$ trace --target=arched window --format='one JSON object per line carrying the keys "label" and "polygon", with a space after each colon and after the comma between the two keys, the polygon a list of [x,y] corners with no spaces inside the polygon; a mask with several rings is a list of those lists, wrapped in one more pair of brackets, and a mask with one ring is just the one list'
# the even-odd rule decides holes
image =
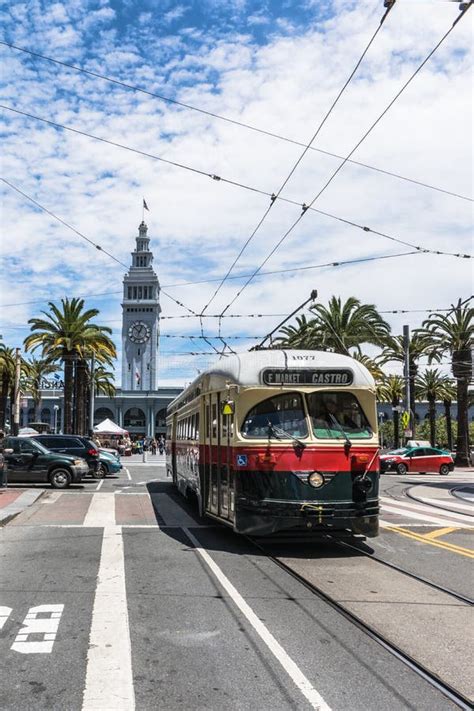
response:
{"label": "arched window", "polygon": [[162,408],[156,413],[155,420],[155,427],[163,428],[166,427],[166,408]]}
{"label": "arched window", "polygon": [[50,409],[45,407],[41,411],[41,422],[48,424],[51,424],[51,411]]}
{"label": "arched window", "polygon": [[35,420],[35,409],[34,407],[28,409],[28,423],[34,422]]}
{"label": "arched window", "polygon": [[124,428],[133,427],[145,427],[146,418],[144,412],[139,408],[133,407],[126,411],[124,418]]}
{"label": "arched window", "polygon": [[102,407],[95,410],[94,419],[94,425],[99,423],[106,419],[114,420],[114,415],[110,408]]}

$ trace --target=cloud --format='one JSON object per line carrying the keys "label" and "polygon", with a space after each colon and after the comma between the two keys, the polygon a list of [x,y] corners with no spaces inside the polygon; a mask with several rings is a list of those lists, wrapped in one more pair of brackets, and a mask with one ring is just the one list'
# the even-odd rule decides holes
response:
{"label": "cloud", "polygon": [[[380,4],[374,0],[321,5],[288,3],[264,8],[255,3],[210,2],[206,8],[213,25],[195,9],[134,2],[117,7],[97,1],[44,4],[34,0],[29,5],[15,4],[2,14],[8,40],[159,93],[305,143],[311,137],[355,63],[380,17]],[[3,111],[2,140],[2,175],[128,265],[144,194],[152,211],[147,215],[157,271],[162,285],[223,276],[269,205],[267,197],[27,119]],[[2,48],[5,104],[270,193],[277,191],[301,152],[300,147]],[[472,194],[469,69],[471,54],[468,22],[463,21],[355,154],[355,159],[466,195]],[[283,314],[298,306],[316,286],[324,303],[333,295],[356,296],[385,310],[442,307],[471,292],[470,261],[419,254],[410,257],[255,278],[229,312]],[[7,237],[3,242],[1,303],[11,303],[120,290],[124,269],[3,184],[2,210]],[[348,163],[316,203],[320,209],[407,241],[446,251],[472,252],[470,203]],[[440,4],[428,13],[422,4],[396,4],[352,83],[318,136],[316,146],[343,155],[350,150],[453,21],[458,11],[452,3]],[[266,271],[405,251],[386,239],[309,211],[265,266]],[[298,207],[278,202],[237,264],[235,274],[247,274],[257,267],[301,213]],[[309,150],[283,193],[292,200],[309,203],[339,164],[337,159]],[[190,376],[205,358],[172,353],[207,350],[209,346],[170,338],[161,347],[170,352],[161,374]],[[4,339],[15,346],[26,320],[46,305],[40,303],[0,309]],[[218,287],[215,283],[166,289],[177,299],[198,312]],[[277,323],[276,318],[223,320],[226,335],[264,335]],[[101,310],[101,319],[114,327],[114,337],[120,341],[120,296],[88,299]],[[199,324],[192,319],[162,321],[162,333],[199,335]],[[233,299],[244,280],[228,280],[209,310],[217,314]],[[406,319],[415,327],[424,314],[389,315],[396,332]],[[163,315],[187,313],[163,296]],[[206,323],[206,332],[217,335],[217,324]]]}

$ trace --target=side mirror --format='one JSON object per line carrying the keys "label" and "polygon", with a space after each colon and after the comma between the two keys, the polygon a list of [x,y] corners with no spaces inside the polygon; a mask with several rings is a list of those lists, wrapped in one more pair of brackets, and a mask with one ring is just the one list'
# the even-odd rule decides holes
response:
{"label": "side mirror", "polygon": [[10,455],[14,453],[14,452],[13,448],[7,448],[3,449],[3,454],[6,455]]}

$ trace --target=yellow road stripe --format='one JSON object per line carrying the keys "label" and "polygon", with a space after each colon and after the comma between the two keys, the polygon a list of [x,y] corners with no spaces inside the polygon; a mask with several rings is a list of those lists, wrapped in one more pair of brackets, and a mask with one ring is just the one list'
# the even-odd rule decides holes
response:
{"label": "yellow road stripe", "polygon": [[429,540],[424,536],[408,530],[395,526],[388,526],[384,525],[383,528],[387,529],[426,544],[441,548],[450,552],[456,553],[463,556],[474,559],[474,551],[469,549],[453,545],[445,542],[434,540]]}
{"label": "yellow road stripe", "polygon": [[447,527],[439,529],[438,529],[423,535],[424,538],[429,539],[434,539],[455,531],[459,530],[458,529],[457,527]]}

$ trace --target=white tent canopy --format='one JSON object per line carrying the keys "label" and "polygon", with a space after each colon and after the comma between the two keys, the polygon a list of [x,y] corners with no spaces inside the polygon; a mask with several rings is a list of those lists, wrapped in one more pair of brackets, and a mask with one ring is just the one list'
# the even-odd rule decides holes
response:
{"label": "white tent canopy", "polygon": [[107,418],[94,427],[94,433],[98,434],[117,435],[127,435],[129,431],[125,430],[108,418]]}

